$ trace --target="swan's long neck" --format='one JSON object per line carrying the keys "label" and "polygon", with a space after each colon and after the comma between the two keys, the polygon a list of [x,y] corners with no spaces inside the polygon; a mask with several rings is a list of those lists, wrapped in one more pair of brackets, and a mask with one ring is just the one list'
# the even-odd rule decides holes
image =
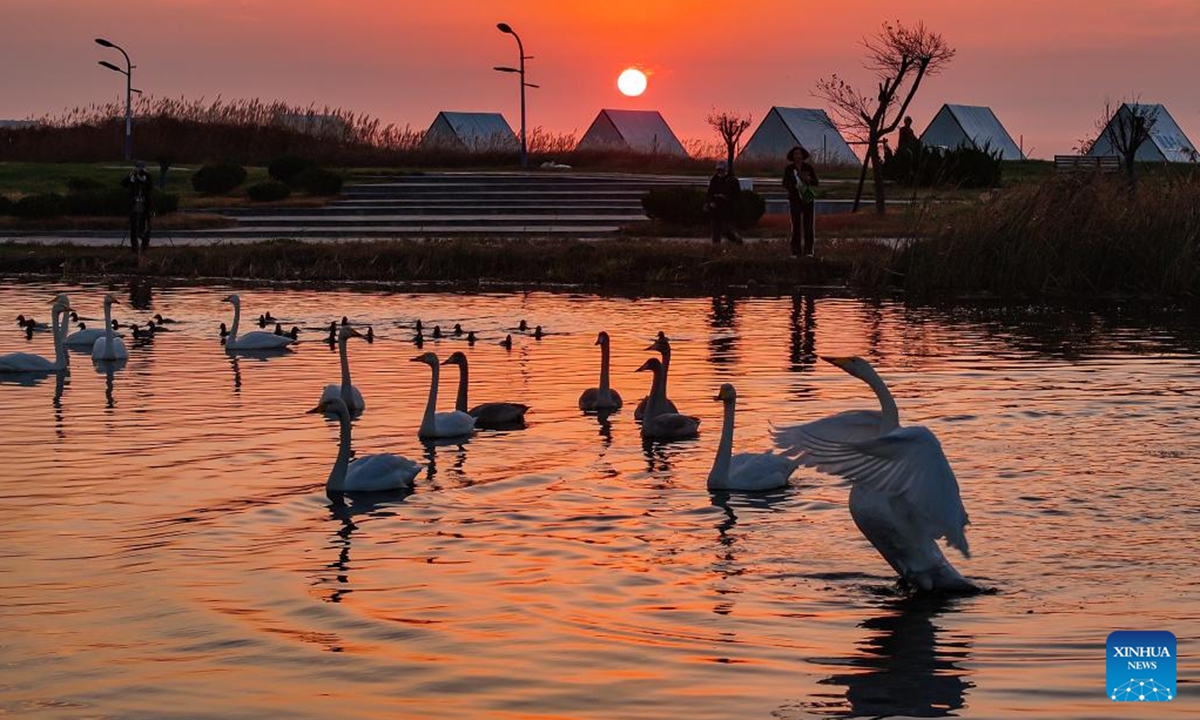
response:
{"label": "swan's long neck", "polygon": [[347,351],[348,336],[344,335],[339,335],[339,351],[341,367],[341,390],[343,395],[347,394],[352,386]]}
{"label": "swan's long neck", "polygon": [[64,342],[65,337],[68,326],[67,311],[56,307],[52,312],[52,329],[55,351],[55,367],[59,369],[64,369],[68,367],[69,363],[69,355],[66,350]]}
{"label": "swan's long neck", "polygon": [[873,389],[881,404],[882,419],[880,430],[880,436],[889,433],[899,428],[898,408],[893,396],[883,380],[873,369],[869,369],[862,379]]}
{"label": "swan's long neck", "polygon": [[469,379],[467,362],[464,361],[458,364],[460,373],[459,378],[455,409],[460,412],[467,412],[468,406],[468,389]]}
{"label": "swan's long neck", "polygon": [[240,302],[232,302],[234,309],[234,318],[226,341],[227,345],[232,345],[236,339],[238,331],[240,319]]}
{"label": "swan's long neck", "polygon": [[351,451],[351,422],[348,413],[338,413],[340,427],[338,456],[327,481],[326,487],[327,491],[342,491],[345,487]]}
{"label": "swan's long neck", "polygon": [[662,407],[665,403],[664,373],[663,368],[659,367],[653,369],[653,377],[652,386],[646,406],[644,417],[654,417],[662,413]]}
{"label": "swan's long neck", "polygon": [[713,465],[709,475],[708,480],[710,486],[716,484],[723,485],[728,482],[731,461],[735,419],[735,401],[725,401],[724,406],[724,415],[721,435]]}
{"label": "swan's long neck", "polygon": [[421,425],[422,432],[431,432],[436,428],[435,421],[436,405],[439,383],[439,366],[435,363],[431,363],[432,376],[427,403]]}
{"label": "swan's long neck", "polygon": [[661,351],[662,359],[662,375],[663,397],[666,398],[666,391],[669,368],[671,360],[671,350],[669,346],[665,346]]}
{"label": "swan's long neck", "polygon": [[601,360],[599,384],[599,394],[602,396],[610,392],[610,351],[609,344],[606,342],[601,344]]}
{"label": "swan's long neck", "polygon": [[111,303],[106,300],[104,304],[105,336],[106,348],[106,352],[112,353],[107,349],[112,347],[114,335],[111,322]]}

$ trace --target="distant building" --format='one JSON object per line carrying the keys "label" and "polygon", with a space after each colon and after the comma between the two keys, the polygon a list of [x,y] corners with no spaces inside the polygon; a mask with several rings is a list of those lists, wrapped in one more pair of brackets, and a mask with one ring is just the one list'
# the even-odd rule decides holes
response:
{"label": "distant building", "polygon": [[[1154,122],[1150,129],[1148,140],[1139,147],[1135,157],[1136,161],[1157,162],[1197,162],[1200,158],[1195,147],[1162,104],[1136,103],[1143,117],[1155,117]],[[1127,118],[1132,115],[1131,103],[1123,103],[1111,119],[1105,129],[1096,140],[1087,155],[1094,156],[1117,155],[1117,150],[1113,147],[1107,131],[1123,115]]]}
{"label": "distant building", "polygon": [[993,152],[1000,152],[1000,160],[1025,160],[1024,154],[989,107],[944,104],[920,136],[922,145],[947,148],[970,147],[982,150],[986,148]]}
{"label": "distant building", "polygon": [[618,150],[631,151],[635,153],[686,156],[686,150],[658,111],[602,109],[578,143],[578,150]]}
{"label": "distant building", "polygon": [[861,163],[825,111],[820,109],[794,108],[776,106],[771,108],[744,146],[738,158],[747,161],[774,160],[784,164],[786,153],[799,144],[809,150],[818,165],[856,165]]}
{"label": "distant building", "polygon": [[32,127],[38,124],[38,122],[33,120],[22,120],[0,119],[0,129],[16,129]]}
{"label": "distant building", "polygon": [[303,113],[279,113],[276,117],[276,123],[282,126],[305,134],[319,137],[336,138],[344,137],[350,128],[343,117],[331,114]]}
{"label": "distant building", "polygon": [[440,111],[424,136],[421,145],[422,149],[442,149],[469,152],[508,152],[519,151],[520,144],[512,129],[500,113],[464,112]]}

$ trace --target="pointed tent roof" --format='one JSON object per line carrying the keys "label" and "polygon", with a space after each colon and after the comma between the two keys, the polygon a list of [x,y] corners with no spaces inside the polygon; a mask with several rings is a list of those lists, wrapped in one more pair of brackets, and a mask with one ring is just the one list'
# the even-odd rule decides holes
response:
{"label": "pointed tent roof", "polygon": [[1020,149],[989,107],[948,104],[944,104],[919,138],[922,144],[952,148],[966,146],[982,149],[986,146],[993,151],[999,151],[1002,160],[1021,160],[1025,159]]}
{"label": "pointed tent roof", "polygon": [[1136,161],[1165,162],[1197,162],[1196,147],[1186,136],[1163,104],[1135,103],[1123,103],[1108,123],[1087,154],[1091,156],[1116,155],[1116,151],[1108,137],[1107,128],[1117,121],[1119,114],[1129,114],[1133,112],[1130,105],[1136,105],[1147,114],[1155,114],[1156,119],[1150,130],[1148,141],[1140,146],[1135,156]]}
{"label": "pointed tent roof", "polygon": [[578,144],[578,149],[622,149],[636,152],[686,156],[687,152],[658,111],[602,109]]}
{"label": "pointed tent roof", "polygon": [[440,111],[426,133],[420,145],[424,148],[442,148],[472,151],[511,151],[519,149],[519,143],[512,129],[500,113]]}
{"label": "pointed tent roof", "polygon": [[749,160],[782,159],[793,146],[801,145],[810,151],[818,164],[851,164],[856,165],[860,162],[825,111],[821,109],[797,108],[774,106],[768,112],[742,149],[738,159]]}

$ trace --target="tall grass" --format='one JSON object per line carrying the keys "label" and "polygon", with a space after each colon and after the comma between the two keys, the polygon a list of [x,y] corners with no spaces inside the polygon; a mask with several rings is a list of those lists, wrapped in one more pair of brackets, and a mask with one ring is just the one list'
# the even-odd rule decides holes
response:
{"label": "tall grass", "polygon": [[918,295],[986,292],[1004,296],[1070,295],[1083,297],[1100,293],[1129,293],[1192,297],[1200,293],[1200,181],[1191,175],[1165,174],[1143,183],[1135,195],[1122,180],[1111,176],[1054,177],[1042,183],[1013,187],[931,231],[928,238],[913,242],[898,264],[905,275],[905,289]]}

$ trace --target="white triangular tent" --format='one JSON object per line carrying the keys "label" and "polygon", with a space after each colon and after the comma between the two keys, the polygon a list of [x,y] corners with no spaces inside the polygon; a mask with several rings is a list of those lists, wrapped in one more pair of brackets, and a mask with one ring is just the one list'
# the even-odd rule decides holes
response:
{"label": "white triangular tent", "polygon": [[1025,160],[1023,153],[989,107],[944,104],[921,135],[920,140],[923,145],[948,148],[971,147],[999,152],[1001,160]]}
{"label": "white triangular tent", "polygon": [[519,150],[519,143],[511,128],[500,113],[464,112],[441,111],[423,137],[421,147],[425,149],[447,149],[474,152],[502,151],[507,152]]}
{"label": "white triangular tent", "polygon": [[786,163],[786,153],[797,144],[807,148],[818,164],[856,165],[860,162],[824,110],[804,108],[793,108],[774,106],[768,112],[744,146],[738,157],[742,160],[752,161],[773,160]]}
{"label": "white triangular tent", "polygon": [[1109,137],[1108,129],[1124,117],[1126,123],[1136,107],[1143,117],[1154,117],[1154,122],[1150,129],[1148,140],[1139,147],[1134,160],[1148,162],[1198,162],[1196,147],[1186,136],[1170,114],[1162,104],[1130,103],[1123,103],[1098,137],[1087,155],[1092,156],[1105,156],[1118,154]]}
{"label": "white triangular tent", "polygon": [[686,150],[658,111],[602,109],[577,145],[579,150],[621,150],[639,153],[687,156]]}

